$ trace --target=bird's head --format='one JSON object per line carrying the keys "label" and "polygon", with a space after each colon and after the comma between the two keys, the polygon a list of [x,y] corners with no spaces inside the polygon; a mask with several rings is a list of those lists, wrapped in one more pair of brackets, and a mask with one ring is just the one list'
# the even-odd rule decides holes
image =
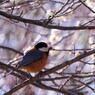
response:
{"label": "bird's head", "polygon": [[36,44],[35,47],[36,49],[42,51],[42,52],[46,52],[48,55],[49,51],[53,48],[49,47],[48,46],[45,42],[40,42]]}

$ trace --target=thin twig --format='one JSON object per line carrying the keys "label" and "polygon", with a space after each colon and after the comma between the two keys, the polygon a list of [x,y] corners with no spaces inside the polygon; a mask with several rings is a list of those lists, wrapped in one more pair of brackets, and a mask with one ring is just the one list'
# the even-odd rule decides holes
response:
{"label": "thin twig", "polygon": [[95,89],[88,85],[88,84],[81,81],[77,79],[73,79],[76,81],[84,85],[86,85],[84,86],[90,88],[94,93]]}
{"label": "thin twig", "polygon": [[23,55],[23,53],[19,51],[12,48],[6,46],[0,45],[0,48],[5,49],[12,51],[16,53],[20,53],[18,54]]}
{"label": "thin twig", "polygon": [[[95,13],[95,11],[94,11],[88,6],[81,0],[79,0],[82,4],[92,12]],[[86,1],[87,0],[85,0],[85,1]]]}

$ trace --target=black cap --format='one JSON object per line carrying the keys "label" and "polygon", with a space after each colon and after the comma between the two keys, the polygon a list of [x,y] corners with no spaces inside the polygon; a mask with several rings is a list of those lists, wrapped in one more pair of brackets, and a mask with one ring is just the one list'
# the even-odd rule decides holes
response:
{"label": "black cap", "polygon": [[48,46],[45,42],[40,42],[36,44],[35,47],[37,49],[45,47],[49,47]]}

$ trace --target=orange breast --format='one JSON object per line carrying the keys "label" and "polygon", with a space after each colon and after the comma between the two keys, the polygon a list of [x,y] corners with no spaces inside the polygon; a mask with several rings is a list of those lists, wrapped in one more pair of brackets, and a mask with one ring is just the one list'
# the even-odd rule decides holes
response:
{"label": "orange breast", "polygon": [[30,72],[38,72],[42,70],[45,66],[47,63],[47,55],[43,53],[43,58],[40,60],[32,63],[28,65],[23,67],[22,69],[24,69]]}

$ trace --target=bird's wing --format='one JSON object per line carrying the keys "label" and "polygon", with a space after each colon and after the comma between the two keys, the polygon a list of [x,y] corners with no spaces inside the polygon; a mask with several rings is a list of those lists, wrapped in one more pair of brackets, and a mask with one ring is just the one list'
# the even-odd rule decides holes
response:
{"label": "bird's wing", "polygon": [[20,68],[27,65],[32,63],[41,59],[43,55],[41,51],[36,50],[34,51],[28,51],[21,61],[17,64],[16,68]]}

